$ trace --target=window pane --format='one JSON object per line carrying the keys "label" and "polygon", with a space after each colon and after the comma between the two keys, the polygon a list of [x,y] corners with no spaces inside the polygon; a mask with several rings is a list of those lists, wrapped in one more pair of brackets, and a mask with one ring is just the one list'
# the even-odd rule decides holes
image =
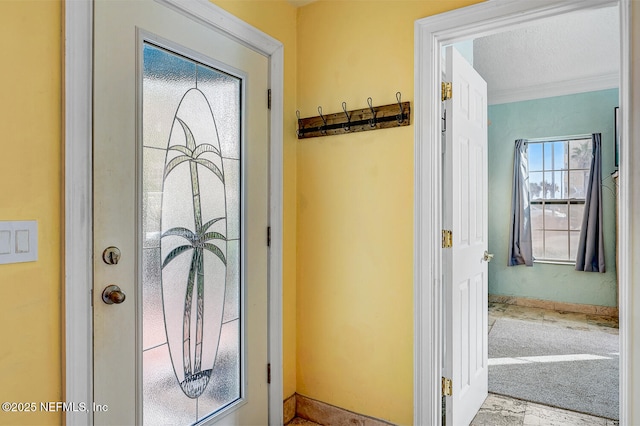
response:
{"label": "window pane", "polygon": [[569,233],[570,243],[570,260],[575,261],[577,256],[577,252],[579,243],[580,236],[580,232],[576,231],[572,231]]}
{"label": "window pane", "polygon": [[568,206],[564,204],[562,205],[555,205],[545,205],[545,229],[550,230],[568,230]]}
{"label": "window pane", "polygon": [[534,258],[544,258],[544,230],[532,230],[532,251]]}
{"label": "window pane", "polygon": [[569,198],[579,198],[583,199],[586,197],[586,193],[585,189],[588,185],[589,174],[589,170],[582,170],[578,171],[573,171],[569,172],[570,176]]}
{"label": "window pane", "polygon": [[571,169],[589,169],[590,167],[592,155],[592,145],[590,139],[583,139],[579,140],[573,140],[569,142],[570,156],[570,160],[569,164]]}
{"label": "window pane", "polygon": [[543,152],[544,162],[543,167],[545,170],[549,170],[553,168],[553,147],[552,143],[547,142],[542,144],[543,146]]}
{"label": "window pane", "polygon": [[567,231],[544,231],[545,235],[545,259],[569,260],[568,245],[568,235]]}
{"label": "window pane", "polygon": [[530,210],[531,226],[532,230],[541,230],[544,228],[543,215],[543,205],[539,204],[532,204]]}
{"label": "window pane", "polygon": [[542,152],[543,150],[543,144],[539,143],[529,143],[528,146],[528,152],[529,170],[530,172],[535,171],[543,171],[543,160],[542,162],[543,156]]}
{"label": "window pane", "polygon": [[583,218],[584,214],[584,208],[585,208],[584,204],[570,204],[570,213],[569,217],[570,223],[570,230],[580,230],[581,228]]}
{"label": "window pane", "polygon": [[560,173],[560,180],[559,184],[560,188],[560,193],[559,198],[566,199],[568,198],[570,184],[569,186],[569,172],[567,171],[563,171],[558,173]]}
{"label": "window pane", "polygon": [[563,174],[567,172],[565,172],[556,171],[558,172],[544,172],[544,180],[543,184],[544,188],[544,193],[543,197],[547,199],[559,199],[563,198]]}
{"label": "window pane", "polygon": [[530,200],[541,199],[543,195],[542,189],[543,187],[543,172],[529,172],[529,176]]}
{"label": "window pane", "polygon": [[567,141],[561,141],[552,143],[553,147],[553,164],[551,167],[554,169],[564,169],[568,168],[568,164],[567,151],[566,149],[567,145]]}

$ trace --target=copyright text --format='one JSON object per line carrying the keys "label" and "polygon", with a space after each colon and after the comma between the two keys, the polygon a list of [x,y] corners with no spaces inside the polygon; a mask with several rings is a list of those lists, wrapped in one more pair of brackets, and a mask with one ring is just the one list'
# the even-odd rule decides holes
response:
{"label": "copyright text", "polygon": [[47,401],[49,402],[3,402],[1,405],[3,412],[86,412],[90,411],[97,412],[104,412],[108,411],[108,406],[104,404],[77,402]]}

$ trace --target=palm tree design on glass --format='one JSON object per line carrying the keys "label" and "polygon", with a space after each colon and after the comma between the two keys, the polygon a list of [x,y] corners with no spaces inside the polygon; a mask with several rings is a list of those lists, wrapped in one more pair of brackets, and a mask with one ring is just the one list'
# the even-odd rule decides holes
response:
{"label": "palm tree design on glass", "polygon": [[[205,252],[213,253],[225,267],[227,262],[222,247],[226,247],[226,237],[222,233],[211,230],[216,223],[226,220],[225,216],[213,218],[204,223],[200,187],[200,173],[212,172],[222,184],[224,194],[224,172],[215,163],[203,157],[204,153],[212,153],[221,158],[220,149],[208,143],[196,144],[194,136],[188,125],[176,115],[175,119],[180,125],[184,133],[185,145],[173,145],[168,147],[168,152],[177,151],[178,155],[166,163],[164,173],[164,180],[179,167],[189,166],[194,224],[195,230],[180,226],[169,229],[162,233],[161,241],[168,237],[179,237],[185,241],[168,252],[162,263],[163,270],[175,260],[191,252],[190,267],[188,273],[184,302],[182,330],[182,363],[184,378],[180,385],[184,393],[191,398],[198,398],[208,385],[213,367],[208,365],[203,369],[203,346],[205,306]],[[192,325],[194,304],[196,309],[195,318],[195,335],[192,335]],[[172,353],[174,368],[176,374],[176,354]],[[214,284],[225,286],[224,282]],[[177,348],[170,348],[173,353]]]}

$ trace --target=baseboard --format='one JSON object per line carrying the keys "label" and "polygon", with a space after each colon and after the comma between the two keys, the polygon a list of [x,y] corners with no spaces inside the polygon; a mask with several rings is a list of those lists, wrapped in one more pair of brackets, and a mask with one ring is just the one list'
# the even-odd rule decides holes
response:
{"label": "baseboard", "polygon": [[287,424],[296,417],[296,395],[295,393],[284,400],[283,405],[283,419],[285,425]]}
{"label": "baseboard", "polygon": [[[284,401],[284,408],[285,414],[284,419],[285,425],[295,417],[299,417],[318,424],[325,425],[346,425],[369,426],[392,426],[395,424],[368,416],[355,413],[296,393]],[[293,403],[295,406],[295,410],[291,409]]]}
{"label": "baseboard", "polygon": [[605,306],[570,303],[536,299],[501,295],[493,295],[489,294],[488,299],[489,303],[501,303],[521,306],[555,310],[557,311],[572,312],[613,317],[618,317],[618,308]]}

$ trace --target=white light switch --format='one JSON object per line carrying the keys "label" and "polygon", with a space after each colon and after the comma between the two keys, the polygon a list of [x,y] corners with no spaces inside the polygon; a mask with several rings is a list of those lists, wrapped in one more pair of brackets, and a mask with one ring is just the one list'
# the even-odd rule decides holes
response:
{"label": "white light switch", "polygon": [[11,252],[11,232],[6,230],[2,230],[1,232],[0,230],[0,255],[5,254],[10,254]]}
{"label": "white light switch", "polygon": [[37,260],[37,221],[0,221],[0,264],[28,262]]}
{"label": "white light switch", "polygon": [[29,229],[18,229],[15,231],[16,249],[16,253],[29,253],[29,246],[30,248],[29,239],[29,233],[30,235]]}

